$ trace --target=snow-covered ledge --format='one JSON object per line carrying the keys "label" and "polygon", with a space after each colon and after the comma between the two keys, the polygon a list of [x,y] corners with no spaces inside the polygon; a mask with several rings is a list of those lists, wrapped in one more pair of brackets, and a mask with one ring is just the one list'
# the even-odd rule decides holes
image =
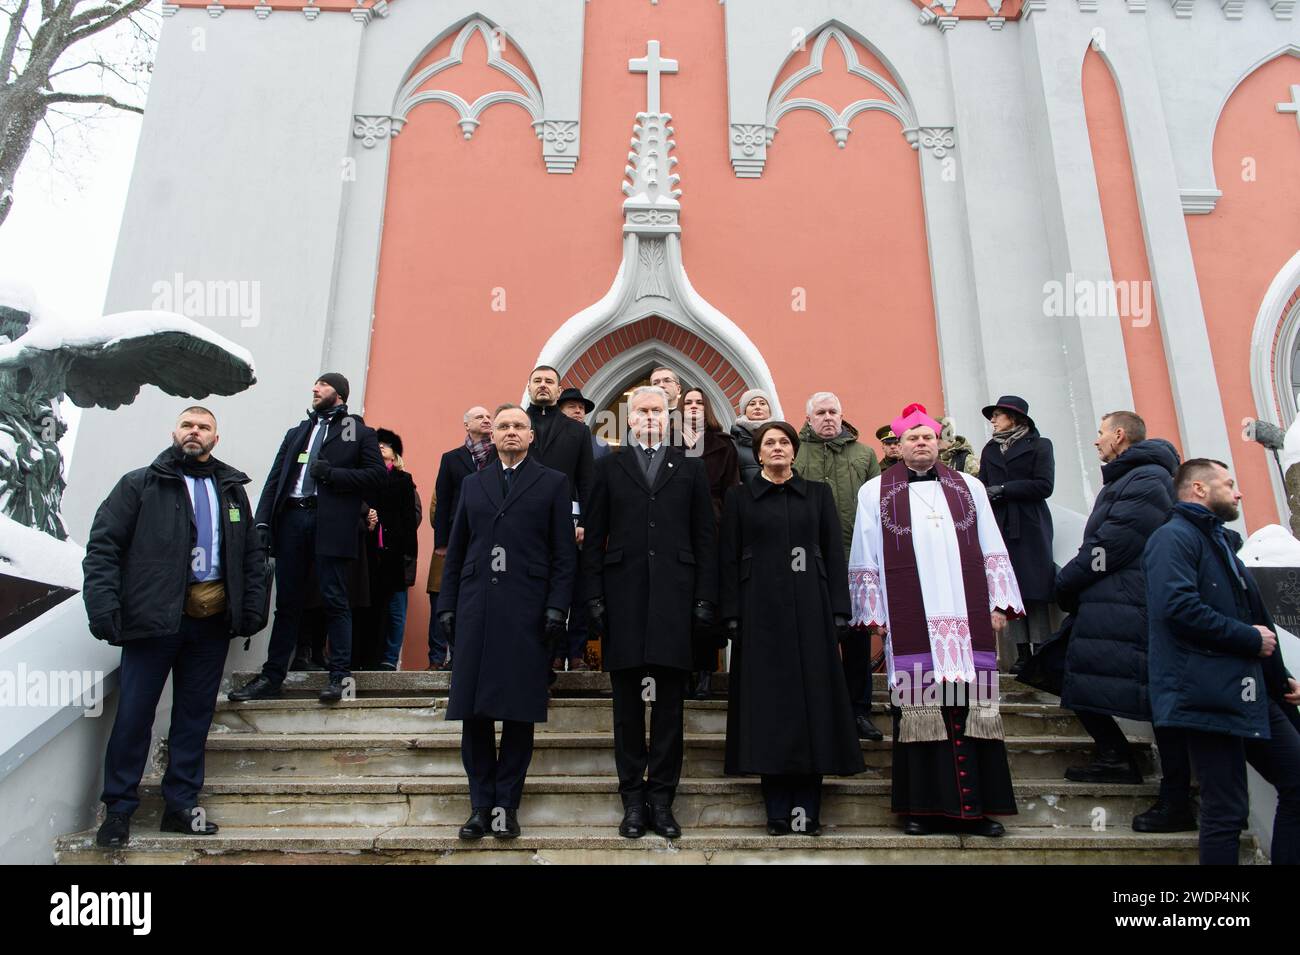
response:
{"label": "snow-covered ledge", "polygon": [[56,836],[90,826],[94,819],[101,780],[104,749],[116,708],[116,696],[120,651],[90,636],[83,601],[74,595],[0,641],[0,864],[53,862],[52,846]]}

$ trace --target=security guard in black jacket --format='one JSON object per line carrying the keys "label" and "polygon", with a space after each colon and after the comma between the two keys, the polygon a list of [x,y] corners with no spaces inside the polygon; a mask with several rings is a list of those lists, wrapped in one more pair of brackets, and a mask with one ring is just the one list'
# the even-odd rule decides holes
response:
{"label": "security guard in black jacket", "polygon": [[257,504],[256,522],[276,560],[276,612],[266,660],[260,675],[227,696],[236,702],[277,697],[295,649],[312,570],[326,610],[329,647],[329,683],[319,695],[320,702],[339,702],[351,677],[352,621],[347,582],[352,562],[359,556],[358,529],[368,510],[364,499],[379,489],[387,474],[375,431],[346,409],[350,386],[343,375],[331,372],[320,375],[313,387],[312,409],[307,418],[285,434]]}
{"label": "security guard in black jacket", "polygon": [[196,405],[181,413],[169,447],[148,467],[129,472],[117,484],[96,512],[85,551],[83,596],[92,635],[122,648],[118,709],[106,753],[103,795],[108,814],[96,838],[100,846],[117,847],[128,842],[130,817],[139,805],[137,790],[148,756],[156,708],[169,674],[174,678],[167,770],[161,782],[165,808],[160,830],[196,834],[217,832],[196,804],[204,779],[204,749],[231,637],[251,636],[264,627],[268,611],[266,561],[261,541],[252,529],[253,513],[243,486],[250,478],[211,456],[218,439],[215,416]]}

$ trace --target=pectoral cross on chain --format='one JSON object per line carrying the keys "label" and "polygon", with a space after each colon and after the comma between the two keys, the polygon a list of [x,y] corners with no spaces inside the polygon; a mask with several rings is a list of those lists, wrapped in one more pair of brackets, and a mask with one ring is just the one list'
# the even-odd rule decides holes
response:
{"label": "pectoral cross on chain", "polygon": [[933,524],[937,528],[943,521],[943,515],[936,511],[932,511],[926,516]]}

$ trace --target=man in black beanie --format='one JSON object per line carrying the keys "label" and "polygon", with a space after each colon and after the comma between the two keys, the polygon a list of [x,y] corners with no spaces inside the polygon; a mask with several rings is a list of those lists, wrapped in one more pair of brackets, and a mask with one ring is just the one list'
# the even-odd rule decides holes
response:
{"label": "man in black beanie", "polygon": [[326,372],[313,385],[312,408],[305,420],[287,432],[277,453],[258,503],[255,520],[275,558],[276,610],[267,659],[260,675],[228,695],[233,702],[277,697],[297,644],[300,623],[313,566],[326,612],[329,647],[329,684],[320,694],[320,702],[336,702],[356,691],[351,679],[352,623],[347,583],[350,562],[356,558],[367,509],[364,500],[379,489],[386,472],[374,430],[366,426],[360,416],[347,413],[348,380],[340,373]]}

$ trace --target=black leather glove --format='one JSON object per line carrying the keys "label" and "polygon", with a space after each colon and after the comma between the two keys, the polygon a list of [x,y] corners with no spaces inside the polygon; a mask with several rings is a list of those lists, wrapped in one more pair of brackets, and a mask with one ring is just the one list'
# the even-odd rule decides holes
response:
{"label": "black leather glove", "polygon": [[121,620],[120,611],[113,612],[99,615],[89,621],[89,629],[93,636],[108,643],[116,645],[121,641]]}
{"label": "black leather glove", "polygon": [[454,646],[455,640],[455,611],[444,611],[438,614],[438,623],[442,633],[446,641],[449,646]]}
{"label": "black leather glove", "polygon": [[595,598],[587,601],[588,623],[589,630],[596,639],[603,640],[607,634],[607,622],[605,605],[602,598]]}
{"label": "black leather glove", "polygon": [[848,638],[852,631],[850,625],[850,618],[842,614],[833,614],[833,621],[836,632],[837,639],[842,642]]}
{"label": "black leather glove", "polygon": [[729,618],[725,623],[724,629],[726,638],[734,643],[738,643],[740,636],[740,627],[739,620],[735,618]]}
{"label": "black leather glove", "polygon": [[545,611],[543,634],[543,640],[554,657],[556,649],[562,645],[567,633],[566,626],[566,614],[562,610],[547,607]]}
{"label": "black leather glove", "polygon": [[311,465],[309,471],[312,478],[319,483],[329,483],[329,479],[332,469],[329,463],[319,458],[317,458]]}
{"label": "black leather glove", "polygon": [[987,487],[987,495],[991,503],[1002,499],[1004,495],[1004,487],[1001,485],[995,485]]}
{"label": "black leather glove", "polygon": [[1078,612],[1079,604],[1078,595],[1070,592],[1057,590],[1055,594],[1055,598],[1056,602],[1062,611],[1067,614],[1073,614]]}
{"label": "black leather glove", "polygon": [[710,601],[698,600],[694,602],[693,615],[694,629],[698,632],[706,631],[713,626],[715,617],[714,606]]}

